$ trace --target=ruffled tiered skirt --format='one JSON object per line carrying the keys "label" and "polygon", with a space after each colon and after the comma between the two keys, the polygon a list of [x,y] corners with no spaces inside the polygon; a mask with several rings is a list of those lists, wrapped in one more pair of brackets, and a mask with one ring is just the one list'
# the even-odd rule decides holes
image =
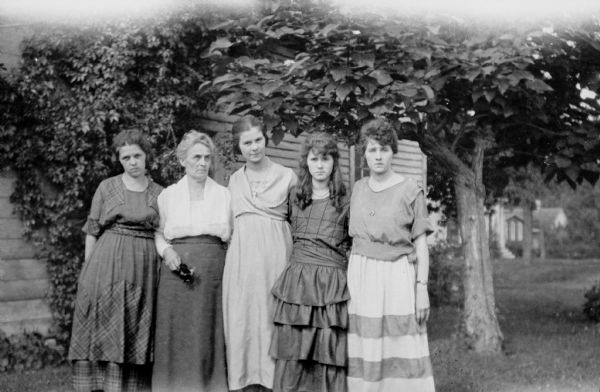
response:
{"label": "ruffled tiered skirt", "polygon": [[347,303],[349,296],[347,287],[345,266],[335,262],[317,261],[292,261],[286,268],[272,289],[275,300],[274,322],[275,326],[269,354],[276,359],[275,373],[273,390],[282,392],[301,391],[311,392],[324,391],[346,392],[347,340],[348,312]]}

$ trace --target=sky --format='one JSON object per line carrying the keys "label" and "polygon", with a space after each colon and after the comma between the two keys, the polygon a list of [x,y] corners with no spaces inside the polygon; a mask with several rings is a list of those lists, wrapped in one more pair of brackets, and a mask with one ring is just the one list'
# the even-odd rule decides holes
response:
{"label": "sky", "polygon": [[[563,1],[551,0],[330,0],[348,10],[365,11],[387,10],[401,12],[408,11],[446,13],[459,16],[489,18],[496,19],[526,17],[560,18],[593,14],[600,15],[600,0],[567,0]],[[180,4],[229,4],[234,7],[252,4],[255,0],[51,0],[0,0],[0,16],[16,17],[34,20],[60,20],[64,21],[80,19],[107,18],[122,16],[145,16],[171,9]]]}

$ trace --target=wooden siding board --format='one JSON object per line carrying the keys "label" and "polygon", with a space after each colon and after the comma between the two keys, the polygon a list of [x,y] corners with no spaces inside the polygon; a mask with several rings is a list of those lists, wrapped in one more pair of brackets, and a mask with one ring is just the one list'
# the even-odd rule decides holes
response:
{"label": "wooden siding board", "polygon": [[44,319],[52,316],[49,308],[45,301],[41,299],[34,299],[32,300],[23,300],[0,302],[0,323],[19,322],[23,320],[38,319]]}
{"label": "wooden siding board", "polygon": [[8,197],[0,197],[0,225],[1,223],[1,219],[4,218],[15,218],[16,216],[15,211],[15,207],[10,201]]}
{"label": "wooden siding board", "polygon": [[13,260],[0,260],[0,281],[7,281],[30,280],[43,279],[47,278],[47,270],[45,262],[35,259],[17,259]]}
{"label": "wooden siding board", "polygon": [[43,335],[47,335],[49,332],[53,322],[51,316],[46,317],[30,319],[24,319],[11,322],[0,322],[0,328],[7,336],[18,334],[25,332],[30,332],[35,331]]}
{"label": "wooden siding board", "polygon": [[4,281],[0,281],[0,302],[25,300],[40,299],[44,298],[50,287],[49,279],[34,279],[32,280]]}
{"label": "wooden siding board", "polygon": [[24,228],[23,224],[21,220],[17,218],[0,218],[0,238],[5,239],[19,239],[23,237],[23,232]]}
{"label": "wooden siding board", "polygon": [[14,191],[14,179],[10,173],[5,171],[5,172],[0,173],[0,197],[5,198],[9,198],[12,194]]}
{"label": "wooden siding board", "polygon": [[0,239],[0,259],[30,259],[35,257],[37,253],[36,248],[31,244],[23,239]]}

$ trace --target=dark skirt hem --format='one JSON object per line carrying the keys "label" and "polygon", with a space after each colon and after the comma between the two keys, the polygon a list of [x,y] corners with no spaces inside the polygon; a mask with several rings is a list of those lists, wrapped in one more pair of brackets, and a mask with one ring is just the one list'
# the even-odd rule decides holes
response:
{"label": "dark skirt hem", "polygon": [[347,383],[346,379],[347,373],[345,367],[324,365],[309,361],[298,361],[276,360],[273,392],[343,392],[347,391]]}

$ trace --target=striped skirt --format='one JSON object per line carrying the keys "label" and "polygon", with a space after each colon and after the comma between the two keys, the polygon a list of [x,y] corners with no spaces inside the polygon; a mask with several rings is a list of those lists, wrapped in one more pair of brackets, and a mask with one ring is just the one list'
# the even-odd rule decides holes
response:
{"label": "striped skirt", "polygon": [[348,388],[350,392],[400,391],[425,392],[435,391],[429,352],[426,326],[417,324],[415,316],[415,268],[404,256],[393,262],[376,260],[352,253],[349,261],[348,274],[348,287],[351,299],[348,304],[349,321],[348,342]]}

